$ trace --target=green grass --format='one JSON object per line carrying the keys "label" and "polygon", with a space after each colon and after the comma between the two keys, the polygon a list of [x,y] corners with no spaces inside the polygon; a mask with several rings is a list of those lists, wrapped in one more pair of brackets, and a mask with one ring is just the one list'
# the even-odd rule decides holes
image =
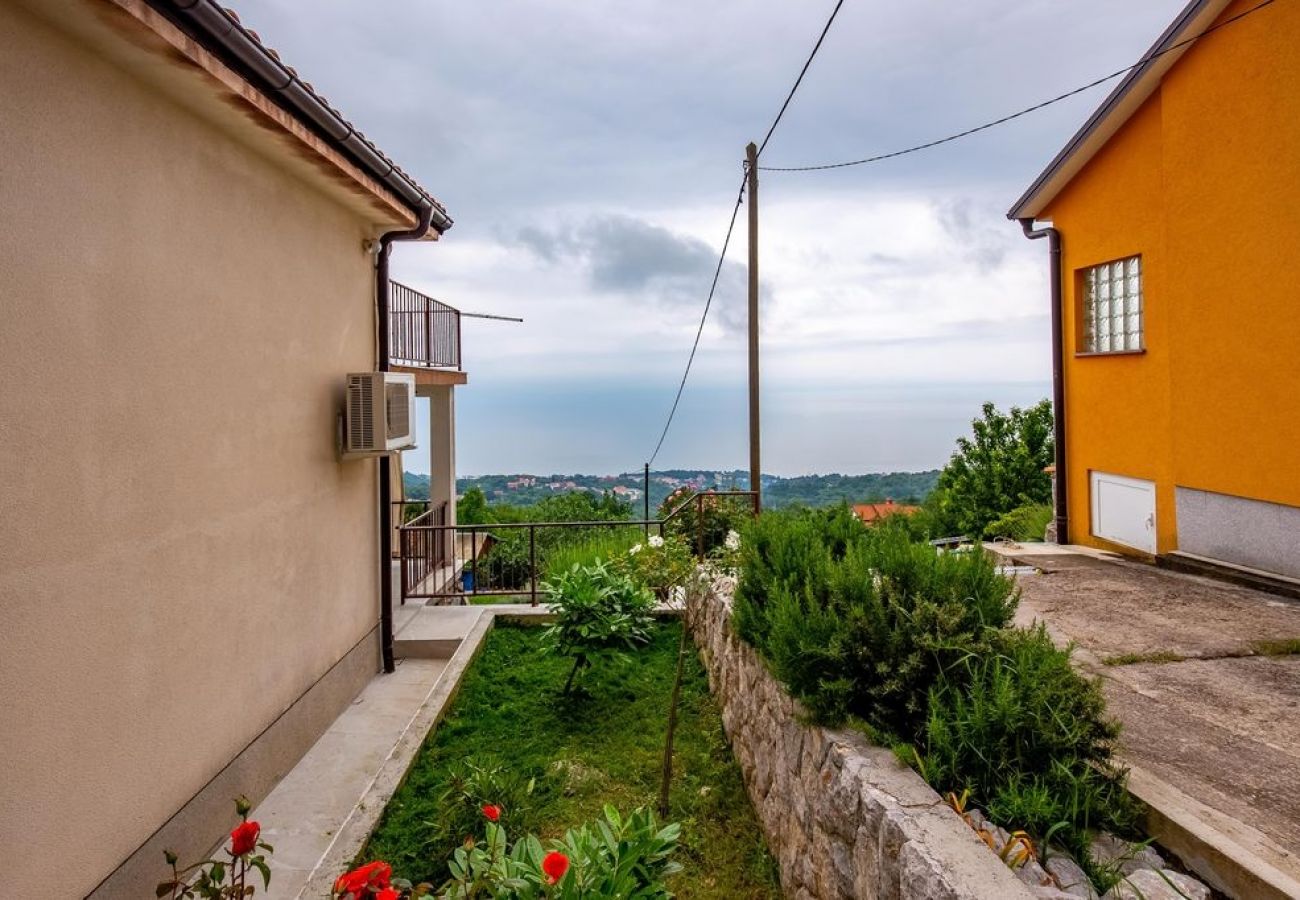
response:
{"label": "green grass", "polygon": [[1300,638],[1272,640],[1261,640],[1252,642],[1251,647],[1255,654],[1263,656],[1281,656],[1300,655]]}
{"label": "green grass", "polygon": [[542,570],[543,581],[556,573],[566,571],[576,565],[592,565],[598,560],[608,562],[627,553],[632,546],[646,540],[644,529],[637,526],[593,530],[576,540],[565,543],[550,550],[547,555]]}
{"label": "green grass", "polygon": [[[624,662],[601,665],[586,674],[584,697],[563,698],[560,694],[570,663],[538,652],[540,629],[497,624],[465,681],[453,707],[421,751],[404,786],[395,795],[362,859],[385,859],[404,877],[443,883],[452,846],[429,845],[437,830],[429,824],[446,815],[440,804],[450,762],[469,759],[481,764],[502,764],[537,778],[530,814],[545,839],[598,816],[603,803],[611,803],[623,811],[656,802],[666,719],[681,626],[675,622],[656,626],[651,644]],[[779,898],[776,863],[767,852],[698,658],[691,653],[683,684],[670,819],[684,826],[678,858],[685,868],[669,885],[682,898]]]}
{"label": "green grass", "polygon": [[1172,651],[1155,651],[1144,653],[1127,653],[1105,657],[1102,661],[1106,666],[1122,666],[1147,663],[1163,664],[1184,661],[1188,657]]}

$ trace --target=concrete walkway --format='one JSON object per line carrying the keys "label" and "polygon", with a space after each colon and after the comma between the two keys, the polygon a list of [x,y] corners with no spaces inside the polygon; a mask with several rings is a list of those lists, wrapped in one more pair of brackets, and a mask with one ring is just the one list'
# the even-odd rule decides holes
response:
{"label": "concrete walkway", "polygon": [[[1043,574],[1021,577],[1020,624],[1043,620],[1058,642],[1075,641],[1079,665],[1102,677],[1110,711],[1123,722],[1122,755],[1134,769],[1133,790],[1164,814],[1178,816],[1251,866],[1273,868],[1281,893],[1260,885],[1231,891],[1239,896],[1300,896],[1300,655],[1269,655],[1279,642],[1300,638],[1300,603],[1208,579],[1174,573],[1081,548],[1027,546],[990,548],[1018,562],[1039,567]],[[1189,848],[1182,855],[1212,855],[1213,847]],[[1205,859],[1200,864],[1213,870],[1232,861]]]}
{"label": "concrete walkway", "polygon": [[333,880],[348,866],[365,841],[427,735],[451,703],[464,672],[474,658],[493,620],[479,607],[432,607],[409,603],[395,609],[397,668],[393,675],[378,674],[250,816],[262,824],[264,839],[274,846],[268,900],[328,897]]}

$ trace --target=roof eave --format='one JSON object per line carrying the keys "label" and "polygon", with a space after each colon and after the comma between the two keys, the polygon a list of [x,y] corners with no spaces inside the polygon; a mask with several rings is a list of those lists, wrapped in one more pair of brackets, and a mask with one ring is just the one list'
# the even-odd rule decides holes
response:
{"label": "roof eave", "polygon": [[1164,75],[1191,45],[1170,51],[1172,46],[1203,33],[1231,0],[1192,0],[1143,56],[1143,62],[1131,70],[1041,173],[1007,213],[1009,220],[1036,219],[1056,196],[1155,90]]}
{"label": "roof eave", "polygon": [[236,17],[213,0],[144,0],[213,53],[235,67],[263,94],[350,159],[394,194],[417,215],[426,206],[433,210],[431,225],[440,235],[454,224],[445,208],[427,191],[404,172],[322,98],[251,31],[243,26]]}

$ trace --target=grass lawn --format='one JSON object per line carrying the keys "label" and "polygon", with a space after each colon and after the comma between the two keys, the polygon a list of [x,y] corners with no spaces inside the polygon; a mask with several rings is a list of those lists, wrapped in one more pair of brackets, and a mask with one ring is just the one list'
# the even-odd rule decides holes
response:
{"label": "grass lawn", "polygon": [[[435,823],[446,818],[453,799],[443,800],[449,765],[461,760],[500,765],[536,780],[526,817],[543,838],[557,837],[570,827],[595,819],[606,802],[624,812],[656,803],[668,706],[681,625],[673,621],[656,627],[652,643],[625,661],[598,665],[584,674],[585,696],[563,697],[560,692],[571,664],[568,659],[544,656],[538,649],[541,628],[496,624],[482,653],[467,675],[452,710],[423,747],[404,786],[393,798],[362,860],[385,859],[404,877],[441,884],[447,877],[445,861],[460,840],[439,839]],[[692,652],[686,670],[676,744],[671,820],[682,824],[682,843],[675,858],[685,867],[669,885],[678,897],[779,898],[777,866],[767,851],[698,658]]]}

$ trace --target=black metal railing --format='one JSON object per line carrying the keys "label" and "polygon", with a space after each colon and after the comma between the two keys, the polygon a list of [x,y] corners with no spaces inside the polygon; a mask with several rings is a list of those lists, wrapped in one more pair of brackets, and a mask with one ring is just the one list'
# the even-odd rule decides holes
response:
{"label": "black metal railing", "polygon": [[[464,602],[476,597],[514,597],[537,606],[540,581],[548,558],[555,550],[602,532],[623,532],[629,537],[650,535],[654,530],[663,537],[670,522],[684,518],[692,508],[695,513],[694,541],[697,558],[702,562],[706,555],[709,522],[714,521],[703,514],[709,504],[732,503],[743,498],[752,515],[758,512],[758,497],[753,491],[706,491],[695,494],[660,519],[612,520],[573,522],[530,522],[451,525],[446,522],[444,503],[441,522],[425,519],[422,513],[400,528],[403,603],[408,599],[447,602]],[[450,556],[433,567],[428,560],[429,548],[443,548]],[[502,543],[509,543],[508,553],[496,549]],[[442,569],[443,575],[430,579]],[[524,539],[513,538],[523,532]],[[408,578],[408,563],[413,577]]]}
{"label": "black metal railing", "polygon": [[398,520],[403,523],[398,530],[398,547],[402,604],[409,597],[421,595],[432,587],[442,588],[438,581],[452,576],[447,566],[455,559],[454,548],[449,544],[453,537],[447,533],[449,505],[446,501],[437,504],[427,501],[397,501],[393,504]]}
{"label": "black metal railing", "polygon": [[460,313],[457,309],[399,283],[390,281],[389,313],[390,321],[390,363],[395,365],[431,368],[461,368],[461,336]]}

